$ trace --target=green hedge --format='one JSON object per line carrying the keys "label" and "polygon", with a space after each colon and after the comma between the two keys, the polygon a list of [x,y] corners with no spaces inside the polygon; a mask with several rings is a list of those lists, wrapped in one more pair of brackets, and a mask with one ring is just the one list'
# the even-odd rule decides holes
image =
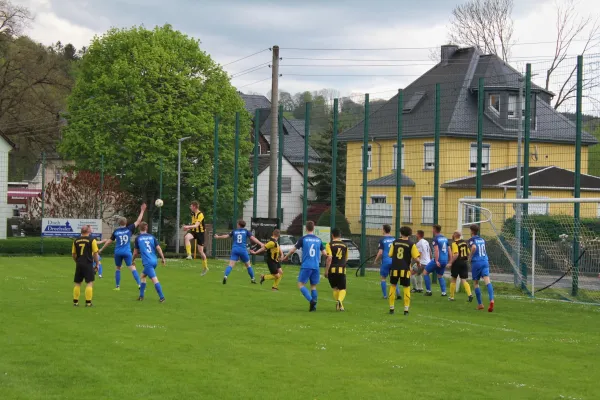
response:
{"label": "green hedge", "polygon": [[[42,251],[42,241],[40,237],[13,237],[5,240],[0,240],[0,255],[70,255],[72,248],[72,240],[68,238],[44,238],[43,243],[43,254]],[[108,255],[112,254],[114,246],[111,246],[103,255]]]}
{"label": "green hedge", "polygon": [[[343,215],[338,209],[335,216],[335,227],[341,230],[342,235],[345,237],[351,235],[349,224],[344,214]],[[320,217],[317,222],[316,221],[317,226],[330,226],[331,208],[328,208]]]}
{"label": "green hedge", "polygon": [[[527,231],[531,231],[531,227],[535,226],[536,230],[536,235],[554,241],[560,241],[560,235],[567,234],[572,240],[574,233],[574,224],[567,226],[564,225],[565,218],[573,219],[573,216],[557,215],[533,215],[533,216],[523,216],[523,226]],[[580,236],[590,238],[600,236],[600,219],[590,218],[580,220],[581,225]],[[514,235],[516,222],[514,218],[508,218],[505,222],[502,228],[503,233]]]}

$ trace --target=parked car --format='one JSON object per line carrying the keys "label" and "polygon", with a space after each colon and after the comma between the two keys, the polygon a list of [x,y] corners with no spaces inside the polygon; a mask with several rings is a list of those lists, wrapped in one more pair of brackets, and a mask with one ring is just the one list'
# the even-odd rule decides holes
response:
{"label": "parked car", "polygon": [[[284,234],[280,236],[279,240],[279,244],[282,251],[284,255],[288,254],[291,249],[295,247],[298,239],[293,236]],[[302,250],[297,250],[292,256],[290,262],[296,265],[300,265],[302,257]]]}
{"label": "parked car", "polygon": [[358,266],[360,262],[360,252],[358,246],[350,239],[342,238],[342,242],[347,245],[348,251],[348,265],[354,266]]}

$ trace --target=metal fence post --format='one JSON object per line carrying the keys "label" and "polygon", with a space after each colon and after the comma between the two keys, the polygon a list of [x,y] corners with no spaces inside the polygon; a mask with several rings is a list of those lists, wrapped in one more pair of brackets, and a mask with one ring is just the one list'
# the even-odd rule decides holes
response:
{"label": "metal fence post", "polygon": [[[576,138],[575,161],[575,177],[574,198],[580,198],[581,173],[581,158],[582,136],[582,106],[583,84],[583,55],[577,56],[577,82],[576,105]],[[580,204],[575,202],[574,209],[574,228],[573,251],[573,260],[572,295],[577,297],[578,291],[579,263],[580,253],[579,233],[580,215]]]}
{"label": "metal fence post", "polygon": [[[441,95],[441,86],[438,82],[435,87],[435,118],[434,125],[435,123],[434,132],[434,188],[433,223],[438,225],[439,213],[439,176],[440,170],[439,166],[440,150],[440,143]],[[437,284],[437,274],[433,274],[432,282]]]}
{"label": "metal fence post", "polygon": [[396,161],[396,200],[395,233],[396,238],[400,238],[400,228],[402,220],[401,217],[402,203],[403,201],[401,193],[402,179],[402,147],[403,125],[403,107],[404,103],[403,98],[403,90],[399,88],[398,93],[397,120],[397,138]]}
{"label": "metal fence post", "polygon": [[[159,198],[162,199],[163,191],[163,161],[161,158],[160,163],[159,194]],[[159,207],[158,227],[157,234],[159,242],[161,241],[162,221],[162,207]]]}
{"label": "metal fence post", "polygon": [[366,219],[367,221],[366,212],[367,191],[368,177],[368,163],[369,129],[370,111],[369,96],[368,92],[365,96],[365,107],[364,130],[363,138],[362,161],[362,170],[363,176],[361,204],[361,233],[360,256],[360,262],[361,268],[360,275],[365,276],[365,266],[367,245],[366,240]]}
{"label": "metal fence post", "polygon": [[302,223],[304,227],[307,221],[308,199],[308,167],[309,157],[308,153],[309,149],[310,119],[311,107],[311,103],[306,101],[305,108],[305,115],[304,150],[303,191],[303,206]]}
{"label": "metal fence post", "polygon": [[[484,78],[480,76],[478,83],[478,110],[477,143],[477,155],[476,178],[476,198],[480,199],[482,195],[482,167],[483,145],[483,128],[485,89],[484,82]],[[476,208],[476,220],[480,222],[479,208]]]}
{"label": "metal fence post", "polygon": [[[42,198],[42,202],[41,219],[43,220],[45,213],[45,205],[46,181],[45,177],[46,173],[46,153],[42,151],[42,163],[41,167],[42,173],[42,193],[41,191]],[[44,242],[43,231],[41,231],[40,251],[42,255],[44,252]],[[43,227],[43,224],[40,226]],[[39,222],[42,223],[42,221]]]}
{"label": "metal fence post", "polygon": [[330,217],[330,228],[332,229],[336,227],[337,203],[337,146],[338,148],[337,138],[339,119],[339,100],[334,98],[333,113],[333,121],[332,144],[332,168],[331,172],[332,176],[331,198]]}
{"label": "metal fence post", "polygon": [[[526,108],[526,119],[524,127],[524,138],[523,161],[523,199],[527,199],[529,196],[529,183],[530,179],[529,175],[530,153],[530,130],[531,125],[529,120],[531,111],[529,109],[529,118]],[[531,97],[531,64],[526,64],[526,84],[525,93],[526,99]],[[528,213],[528,204],[524,203],[522,213],[525,218]],[[527,101],[526,106],[527,108]]]}
{"label": "metal fence post", "polygon": [[[258,203],[257,199],[258,189],[258,164],[260,139],[260,111],[258,108],[255,112],[254,121],[254,148],[253,171],[253,209],[252,218],[255,219],[257,218],[257,209]],[[252,262],[254,265],[256,258],[253,254],[252,258]]]}
{"label": "metal fence post", "polygon": [[104,177],[104,155],[101,155],[101,160],[100,181],[100,219],[104,220],[103,219],[104,213],[103,201],[103,197]]}
{"label": "metal fence post", "polygon": [[219,116],[215,114],[214,121],[214,155],[213,178],[213,210],[212,214],[213,226],[213,232],[211,254],[214,259],[216,256],[216,240],[214,236],[216,234],[217,226],[217,214],[218,192],[218,185],[219,153]]}
{"label": "metal fence post", "polygon": [[235,121],[235,145],[234,168],[234,175],[233,198],[233,226],[235,226],[238,219],[238,206],[239,166],[239,158],[240,136],[240,112],[236,112]]}
{"label": "metal fence post", "polygon": [[278,228],[281,229],[283,216],[281,208],[282,202],[282,165],[284,145],[283,117],[283,107],[284,106],[280,105],[278,111],[278,151],[278,160],[277,183],[277,208]]}

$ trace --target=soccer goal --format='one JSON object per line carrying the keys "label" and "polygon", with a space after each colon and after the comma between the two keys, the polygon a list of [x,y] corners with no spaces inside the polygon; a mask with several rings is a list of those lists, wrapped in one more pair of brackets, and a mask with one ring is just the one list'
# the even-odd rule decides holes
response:
{"label": "soccer goal", "polygon": [[[584,302],[600,303],[600,198],[477,199],[463,198],[458,201],[458,228],[466,239],[470,236],[469,225],[477,223],[480,227],[480,235],[487,240],[487,251],[493,281],[511,283],[524,294],[536,298],[555,299]],[[579,219],[574,218],[579,208]]]}

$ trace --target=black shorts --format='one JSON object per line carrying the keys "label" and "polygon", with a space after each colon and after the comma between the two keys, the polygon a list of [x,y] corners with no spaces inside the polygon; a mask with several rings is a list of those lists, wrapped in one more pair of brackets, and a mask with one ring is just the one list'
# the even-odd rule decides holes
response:
{"label": "black shorts", "polygon": [[329,275],[328,273],[328,278],[331,288],[337,289],[340,290],[346,290],[346,274],[342,273],[330,273]]}
{"label": "black shorts", "polygon": [[95,272],[92,263],[88,264],[76,264],[76,268],[74,278],[74,283],[80,284],[85,280],[86,284],[92,282],[95,280]]}
{"label": "black shorts", "polygon": [[451,274],[452,278],[457,278],[458,276],[462,279],[468,279],[468,265],[466,260],[457,260],[452,264],[451,269]]}
{"label": "black shorts", "polygon": [[191,233],[193,237],[196,241],[198,246],[204,246],[205,240],[205,233],[203,232],[197,232],[192,231],[188,232]]}
{"label": "black shorts", "polygon": [[399,284],[404,287],[410,287],[410,278],[411,274],[410,267],[406,267],[408,268],[396,269],[392,268],[390,271],[390,284],[395,285]]}
{"label": "black shorts", "polygon": [[280,263],[276,262],[268,261],[267,264],[270,274],[276,274],[280,271],[278,271],[281,267]]}

